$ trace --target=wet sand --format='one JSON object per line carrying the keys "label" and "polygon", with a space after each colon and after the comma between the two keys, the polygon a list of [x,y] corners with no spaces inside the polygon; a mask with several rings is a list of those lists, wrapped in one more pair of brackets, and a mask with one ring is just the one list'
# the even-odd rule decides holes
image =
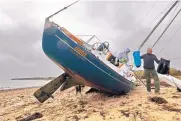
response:
{"label": "wet sand", "polygon": [[3,92],[2,90],[0,93],[0,121],[20,121],[25,118],[35,113],[40,113],[41,115],[36,121],[93,121],[181,121],[181,92],[177,92],[176,88],[171,87],[167,87],[161,86],[161,95],[155,95],[153,89],[151,97],[157,96],[165,99],[167,103],[158,104],[149,100],[144,86],[138,86],[135,90],[131,91],[128,95],[125,95],[117,97],[109,97],[97,93],[85,94],[83,93],[89,89],[85,87],[82,93],[82,97],[79,93],[76,97],[74,88],[69,89],[61,93],[58,89],[54,95],[55,99],[49,99],[44,103],[39,103],[32,94],[38,89],[36,88],[32,88],[16,90],[11,90]]}

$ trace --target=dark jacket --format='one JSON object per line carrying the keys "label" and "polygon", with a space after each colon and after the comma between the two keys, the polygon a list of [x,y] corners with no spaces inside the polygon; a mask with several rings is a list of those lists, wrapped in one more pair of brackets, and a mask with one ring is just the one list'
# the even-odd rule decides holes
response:
{"label": "dark jacket", "polygon": [[150,54],[146,53],[148,54],[143,54],[141,57],[142,60],[143,58],[144,64],[143,68],[146,69],[155,69],[154,61],[156,61],[157,64],[159,64],[159,60],[157,58],[154,54]]}

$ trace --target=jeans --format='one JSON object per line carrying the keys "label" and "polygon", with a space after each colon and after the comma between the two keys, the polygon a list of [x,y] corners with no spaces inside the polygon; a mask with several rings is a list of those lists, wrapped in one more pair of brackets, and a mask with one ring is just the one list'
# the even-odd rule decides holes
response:
{"label": "jeans", "polygon": [[154,81],[155,88],[155,92],[159,92],[160,90],[160,83],[157,73],[155,69],[144,69],[145,77],[146,77],[147,91],[150,92],[151,92],[151,78],[150,74],[152,74]]}

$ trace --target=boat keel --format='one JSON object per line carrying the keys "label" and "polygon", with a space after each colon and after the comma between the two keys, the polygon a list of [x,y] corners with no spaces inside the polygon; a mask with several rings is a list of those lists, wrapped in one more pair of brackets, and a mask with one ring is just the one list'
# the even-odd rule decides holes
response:
{"label": "boat keel", "polygon": [[47,100],[47,99],[51,97],[53,98],[52,94],[65,82],[67,77],[68,77],[68,74],[64,73],[63,74],[53,80],[37,90],[34,94],[34,95],[38,100],[38,101],[42,103]]}

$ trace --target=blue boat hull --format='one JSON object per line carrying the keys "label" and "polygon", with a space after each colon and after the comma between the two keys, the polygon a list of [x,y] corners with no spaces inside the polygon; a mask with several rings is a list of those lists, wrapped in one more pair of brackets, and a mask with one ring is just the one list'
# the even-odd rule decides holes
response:
{"label": "blue boat hull", "polygon": [[[88,86],[99,89],[103,91],[110,92],[110,93],[119,94],[126,93],[132,90],[133,84],[134,83],[130,81],[120,75],[105,64],[89,51],[84,47],[78,44],[70,38],[60,29],[52,23],[47,20],[45,22],[45,26],[43,34],[42,45],[44,53],[54,62],[60,67],[67,73],[73,77],[81,81],[79,83],[83,83]],[[85,53],[84,55],[78,52],[76,48],[78,48]]]}

